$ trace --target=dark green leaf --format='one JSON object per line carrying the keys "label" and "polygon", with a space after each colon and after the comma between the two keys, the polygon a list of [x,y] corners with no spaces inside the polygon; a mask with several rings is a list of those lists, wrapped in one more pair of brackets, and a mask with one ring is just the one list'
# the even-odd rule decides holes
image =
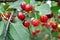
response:
{"label": "dark green leaf", "polygon": [[55,7],[51,7],[51,9],[56,17],[58,14],[59,7],[57,6],[53,6]]}
{"label": "dark green leaf", "polygon": [[24,0],[25,2],[30,4],[30,0]]}

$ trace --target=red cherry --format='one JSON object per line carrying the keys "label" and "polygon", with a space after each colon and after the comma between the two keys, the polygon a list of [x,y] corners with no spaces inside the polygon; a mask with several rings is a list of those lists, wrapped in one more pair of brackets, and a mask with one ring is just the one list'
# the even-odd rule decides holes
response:
{"label": "red cherry", "polygon": [[38,33],[40,32],[40,29],[37,29],[35,30],[37,34]]}
{"label": "red cherry", "polygon": [[8,19],[10,17],[10,13],[8,12],[5,14]]}
{"label": "red cherry", "polygon": [[60,39],[60,34],[58,34],[57,38]]}
{"label": "red cherry", "polygon": [[32,20],[32,25],[34,26],[38,26],[39,22],[39,20],[35,19]]}
{"label": "red cherry", "polygon": [[55,29],[52,28],[51,32],[55,32]]}
{"label": "red cherry", "polygon": [[42,22],[42,26],[46,26],[46,22]]}
{"label": "red cherry", "polygon": [[22,12],[18,12],[17,17],[22,20],[25,19],[25,14]]}
{"label": "red cherry", "polygon": [[28,20],[25,20],[23,23],[23,24],[25,27],[29,27],[30,23]]}
{"label": "red cherry", "polygon": [[13,22],[14,18],[13,16],[10,21],[11,22]]}
{"label": "red cherry", "polygon": [[40,17],[40,21],[43,22],[47,22],[48,18],[46,15],[41,15]]}
{"label": "red cherry", "polygon": [[25,9],[27,12],[32,11],[32,7],[33,9],[32,5],[28,4],[27,4],[25,8]]}
{"label": "red cherry", "polygon": [[60,29],[58,29],[58,32],[60,32]]}
{"label": "red cherry", "polygon": [[53,17],[53,12],[49,13],[51,14],[47,14],[48,19],[49,18]]}
{"label": "red cherry", "polygon": [[58,14],[58,18],[60,18],[60,14]]}
{"label": "red cherry", "polygon": [[26,3],[27,2],[24,2],[20,4],[21,8],[24,9],[25,9]]}
{"label": "red cherry", "polygon": [[35,35],[36,33],[35,29],[34,31],[33,29],[32,34]]}
{"label": "red cherry", "polygon": [[56,29],[57,28],[57,24],[55,23],[53,23],[52,26],[53,29]]}

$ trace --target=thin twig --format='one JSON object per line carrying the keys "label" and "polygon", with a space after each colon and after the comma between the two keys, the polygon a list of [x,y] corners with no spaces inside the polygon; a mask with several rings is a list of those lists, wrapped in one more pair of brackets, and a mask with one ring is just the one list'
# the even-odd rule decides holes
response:
{"label": "thin twig", "polygon": [[46,23],[47,29],[50,31],[48,31],[50,36],[50,40],[53,40],[52,34],[49,27],[48,27]]}
{"label": "thin twig", "polygon": [[50,28],[48,28],[50,36],[50,40],[52,40],[52,34],[50,30]]}
{"label": "thin twig", "polygon": [[11,19],[13,15],[14,11],[13,12],[12,10],[11,15],[7,23],[4,34],[3,40],[6,40],[6,37],[8,29],[10,22]]}

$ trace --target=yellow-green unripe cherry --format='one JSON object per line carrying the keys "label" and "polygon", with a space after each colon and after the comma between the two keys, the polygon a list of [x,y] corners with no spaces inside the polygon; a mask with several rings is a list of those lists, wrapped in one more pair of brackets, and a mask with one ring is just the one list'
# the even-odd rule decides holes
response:
{"label": "yellow-green unripe cherry", "polygon": [[60,29],[60,24],[58,24],[58,29]]}

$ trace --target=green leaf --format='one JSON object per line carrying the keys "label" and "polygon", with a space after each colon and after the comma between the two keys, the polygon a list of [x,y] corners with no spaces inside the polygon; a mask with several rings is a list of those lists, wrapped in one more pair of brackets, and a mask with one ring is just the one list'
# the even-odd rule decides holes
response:
{"label": "green leaf", "polygon": [[3,6],[4,10],[8,10],[7,9],[9,6],[9,4],[7,4]]}
{"label": "green leaf", "polygon": [[7,35],[6,40],[14,40],[9,33],[8,31]]}
{"label": "green leaf", "polygon": [[53,6],[55,7],[51,7],[51,9],[56,17],[58,14],[59,7],[57,6]]}
{"label": "green leaf", "polygon": [[30,4],[30,0],[24,0],[25,2]]}
{"label": "green leaf", "polygon": [[47,4],[41,4],[41,5],[36,7],[35,10],[40,12],[40,15],[46,14],[50,14],[50,6]]}
{"label": "green leaf", "polygon": [[20,21],[14,24],[14,23],[9,24],[11,25],[10,26],[9,32],[11,36],[12,36],[14,40],[29,40],[29,35],[25,29],[24,28],[22,24],[21,23],[23,22]]}
{"label": "green leaf", "polygon": [[35,2],[36,4],[35,0],[30,0],[30,4],[34,6],[35,6]]}
{"label": "green leaf", "polygon": [[0,23],[0,35],[2,35],[4,28],[4,22],[2,20]]}
{"label": "green leaf", "polygon": [[51,5],[52,7],[57,6],[55,1],[51,1]]}
{"label": "green leaf", "polygon": [[57,37],[58,31],[56,29],[56,31],[52,33],[53,38],[54,37]]}
{"label": "green leaf", "polygon": [[58,40],[58,38],[54,37],[53,36],[53,40]]}
{"label": "green leaf", "polygon": [[2,38],[4,37],[0,36],[0,40],[4,40]]}
{"label": "green leaf", "polygon": [[14,2],[9,6],[9,8],[13,8],[18,10],[19,12],[21,10],[20,3],[24,1],[23,0],[19,0]]}
{"label": "green leaf", "polygon": [[5,12],[5,11],[3,7],[1,5],[0,8],[0,12],[6,13]]}

